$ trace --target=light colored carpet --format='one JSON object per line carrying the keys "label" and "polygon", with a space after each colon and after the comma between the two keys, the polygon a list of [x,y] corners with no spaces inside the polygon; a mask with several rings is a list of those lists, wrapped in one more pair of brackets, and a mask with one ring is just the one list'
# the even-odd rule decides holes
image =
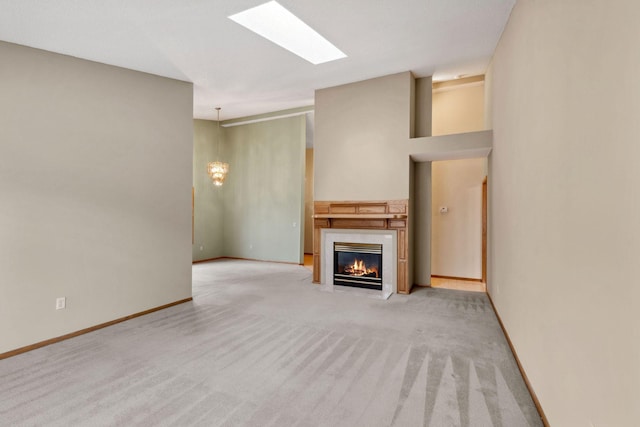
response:
{"label": "light colored carpet", "polygon": [[0,425],[89,426],[430,426],[538,426],[542,425],[485,294],[423,288],[407,296],[394,294],[387,302],[350,294],[320,292],[318,286],[311,284],[311,271],[301,266],[232,260],[222,260],[193,266],[194,301],[8,359],[0,361]]}

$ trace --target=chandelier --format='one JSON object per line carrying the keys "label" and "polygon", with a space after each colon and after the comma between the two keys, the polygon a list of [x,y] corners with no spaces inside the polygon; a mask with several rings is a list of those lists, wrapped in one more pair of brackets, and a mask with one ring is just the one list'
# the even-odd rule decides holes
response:
{"label": "chandelier", "polygon": [[[215,161],[213,162],[209,162],[207,166],[207,170],[208,174],[212,181],[215,186],[222,186],[229,170],[229,164],[219,161]],[[219,158],[220,146],[220,111],[221,107],[216,107],[217,113],[218,128],[217,131],[217,158]]]}

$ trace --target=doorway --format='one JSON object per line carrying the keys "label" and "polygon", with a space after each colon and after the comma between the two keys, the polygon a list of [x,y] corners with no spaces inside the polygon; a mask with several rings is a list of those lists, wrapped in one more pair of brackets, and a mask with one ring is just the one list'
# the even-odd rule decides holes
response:
{"label": "doorway", "polygon": [[486,202],[485,198],[486,158],[438,161],[432,162],[431,252],[431,287],[483,292],[486,292]]}

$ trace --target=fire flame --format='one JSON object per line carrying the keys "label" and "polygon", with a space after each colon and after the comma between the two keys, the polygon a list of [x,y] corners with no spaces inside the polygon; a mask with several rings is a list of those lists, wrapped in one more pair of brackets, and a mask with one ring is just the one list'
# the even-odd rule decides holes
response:
{"label": "fire flame", "polygon": [[375,274],[375,277],[379,277],[378,275],[378,271],[377,267],[367,268],[365,262],[361,260],[356,259],[353,264],[346,267],[344,271],[354,276],[362,276],[366,275]]}

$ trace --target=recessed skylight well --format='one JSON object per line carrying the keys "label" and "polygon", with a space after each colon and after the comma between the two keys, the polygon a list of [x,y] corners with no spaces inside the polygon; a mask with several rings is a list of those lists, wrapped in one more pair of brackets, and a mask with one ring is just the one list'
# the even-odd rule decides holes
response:
{"label": "recessed skylight well", "polygon": [[234,21],[259,35],[316,65],[346,57],[344,53],[288,10],[275,1],[271,1],[228,17]]}

